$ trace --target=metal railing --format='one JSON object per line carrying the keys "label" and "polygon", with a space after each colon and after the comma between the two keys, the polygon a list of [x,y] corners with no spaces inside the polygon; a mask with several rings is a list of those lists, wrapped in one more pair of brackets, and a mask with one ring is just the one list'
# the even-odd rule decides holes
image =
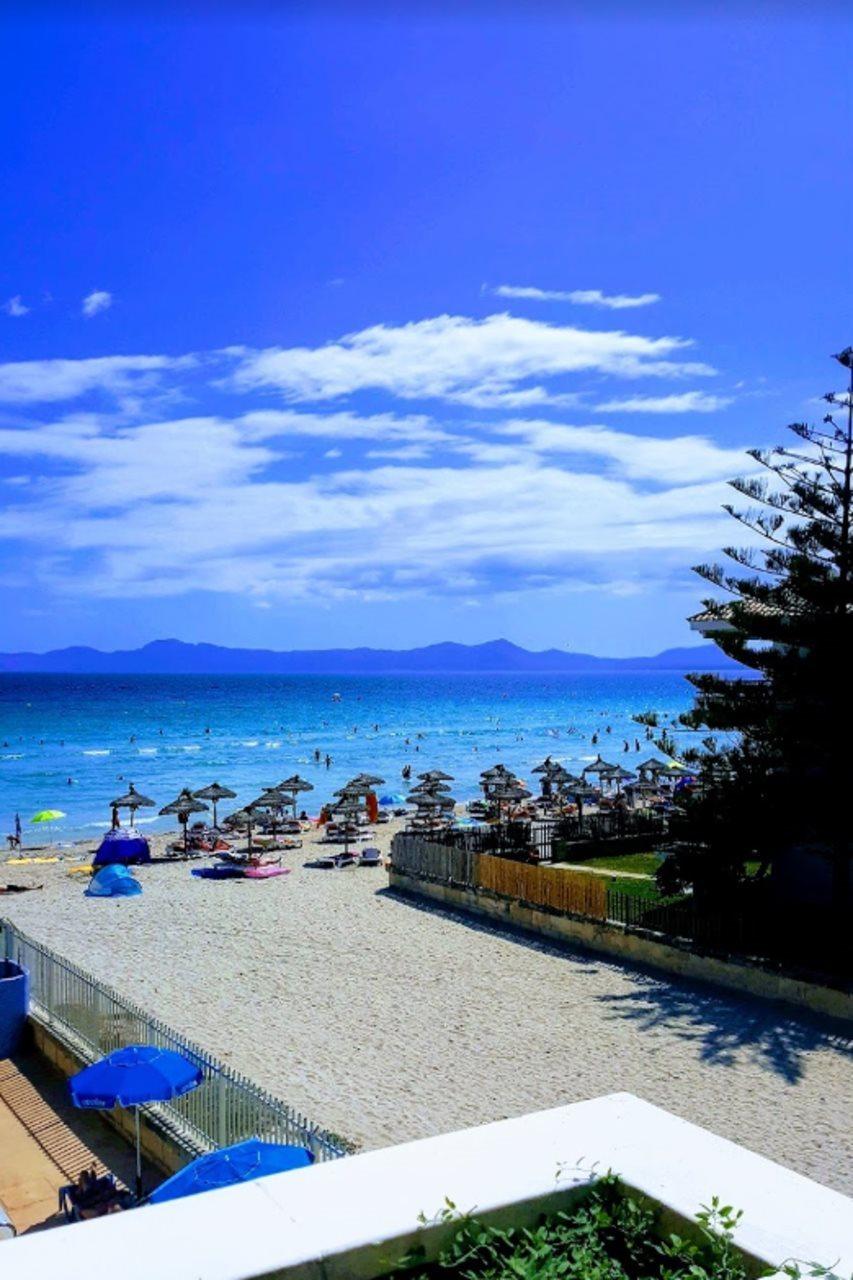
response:
{"label": "metal railing", "polygon": [[284,1103],[200,1049],[197,1045],[93,977],[26,935],[6,920],[0,920],[5,957],[25,968],[29,973],[31,1014],[87,1063],[128,1044],[151,1044],[174,1050],[196,1063],[205,1075],[201,1086],[173,1102],[156,1104],[142,1110],[150,1112],[189,1153],[198,1154],[256,1136],[265,1141],[296,1144],[309,1148],[317,1160],[329,1160],[348,1154],[341,1142]]}
{"label": "metal railing", "polygon": [[509,821],[476,828],[454,828],[427,833],[406,831],[406,835],[419,836],[432,844],[475,853],[483,853],[529,861],[571,860],[574,853],[579,861],[597,852],[596,846],[619,847],[620,842],[649,840],[656,843],[666,836],[666,820],[660,815],[642,811],[635,812],[610,811],[575,817],[564,817],[551,821],[520,822]]}

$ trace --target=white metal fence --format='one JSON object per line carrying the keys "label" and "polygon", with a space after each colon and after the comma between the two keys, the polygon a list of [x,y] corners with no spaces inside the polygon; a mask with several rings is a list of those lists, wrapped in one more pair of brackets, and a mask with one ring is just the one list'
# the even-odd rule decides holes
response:
{"label": "white metal fence", "polygon": [[190,1153],[197,1154],[253,1137],[273,1142],[293,1143],[310,1148],[318,1160],[335,1159],[347,1153],[338,1140],[283,1103],[105,985],[24,934],[7,921],[0,921],[5,957],[29,971],[31,1013],[82,1058],[91,1062],[127,1044],[152,1044],[175,1050],[198,1064],[205,1077],[200,1087],[176,1100],[147,1108]]}

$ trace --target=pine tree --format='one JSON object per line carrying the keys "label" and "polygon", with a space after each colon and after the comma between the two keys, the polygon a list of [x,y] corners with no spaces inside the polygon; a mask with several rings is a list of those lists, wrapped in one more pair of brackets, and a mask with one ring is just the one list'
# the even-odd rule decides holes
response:
{"label": "pine tree", "polygon": [[853,347],[835,357],[849,373],[848,391],[824,396],[831,409],[819,427],[797,422],[790,427],[797,445],[749,452],[761,472],[730,483],[750,505],[742,510],[728,504],[726,511],[751,533],[750,545],[723,548],[731,567],[703,564],[695,571],[730,598],[704,601],[706,611],[728,627],[713,637],[720,648],[752,671],[752,677],[730,678],[707,674],[689,677],[697,690],[696,704],[684,722],[713,732],[697,758],[702,784],[675,827],[685,842],[681,872],[696,881],[698,890],[713,891],[743,876],[745,863],[755,858],[768,868],[781,850],[799,846],[821,854],[833,863],[833,905],[842,912],[849,904],[853,819],[850,809],[853,723]]}

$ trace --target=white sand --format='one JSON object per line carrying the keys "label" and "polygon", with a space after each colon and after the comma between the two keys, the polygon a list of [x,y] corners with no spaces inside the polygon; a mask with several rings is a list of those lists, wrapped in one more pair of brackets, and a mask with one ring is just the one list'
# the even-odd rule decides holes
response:
{"label": "white sand", "polygon": [[[114,986],[320,1123],[367,1146],[383,1145],[625,1089],[833,1187],[853,1192],[853,1042],[830,1025],[763,1003],[651,976],[614,961],[526,942],[387,893],[385,871],[353,868],[327,872],[302,868],[307,851],[285,856],[293,874],[264,882],[210,882],[191,877],[188,863],[142,868],[144,894],[136,899],[90,900],[65,866],[0,867],[0,882],[44,882],[43,892],[2,898],[0,914]],[[387,847],[388,826],[376,842]]]}

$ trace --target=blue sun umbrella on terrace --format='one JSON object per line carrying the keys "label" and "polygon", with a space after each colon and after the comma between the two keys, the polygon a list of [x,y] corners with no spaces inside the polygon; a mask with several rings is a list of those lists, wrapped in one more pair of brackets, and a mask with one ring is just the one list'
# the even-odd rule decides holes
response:
{"label": "blue sun umbrella on terrace", "polygon": [[200,1068],[177,1052],[150,1045],[132,1045],[116,1050],[105,1058],[83,1069],[68,1081],[74,1106],[86,1109],[111,1109],[116,1106],[133,1107],[135,1114],[136,1151],[136,1193],[138,1199],[142,1193],[141,1156],[139,1125],[139,1107],[148,1103],[171,1101],[189,1092],[202,1083],[203,1074]]}
{"label": "blue sun umbrella on terrace", "polygon": [[313,1152],[300,1146],[269,1143],[253,1138],[240,1143],[205,1154],[190,1163],[156,1189],[148,1198],[151,1204],[180,1198],[278,1173],[309,1166],[314,1160]]}

